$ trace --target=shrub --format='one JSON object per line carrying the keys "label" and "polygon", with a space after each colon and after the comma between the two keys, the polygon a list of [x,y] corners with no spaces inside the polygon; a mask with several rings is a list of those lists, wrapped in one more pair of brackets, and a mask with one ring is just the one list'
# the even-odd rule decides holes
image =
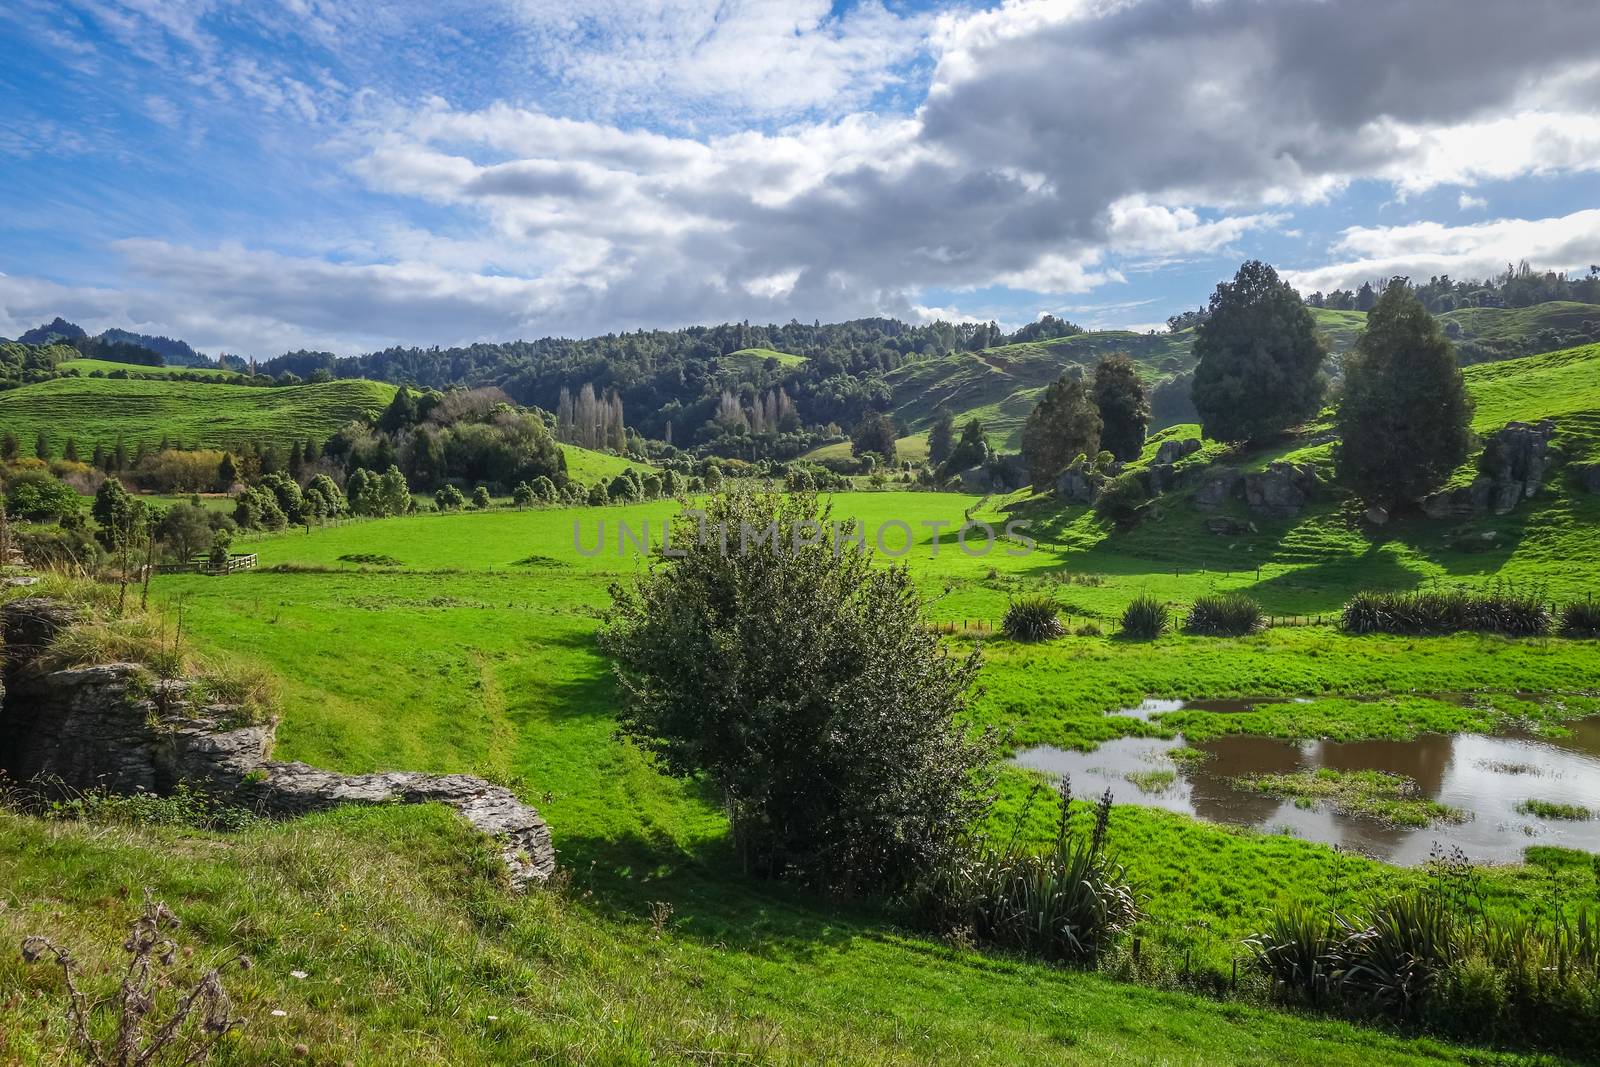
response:
{"label": "shrub", "polygon": [[458,510],[464,506],[465,499],[459,489],[452,485],[447,484],[435,491],[434,498],[436,507],[441,511],[449,511]]}
{"label": "shrub", "polygon": [[47,521],[57,519],[63,515],[77,513],[81,502],[79,496],[73,489],[44,470],[25,470],[9,479],[6,486],[5,499],[6,509],[11,516],[32,521]]}
{"label": "shrub", "polygon": [[1360,592],[1343,609],[1341,624],[1345,631],[1356,634],[1383,633],[1434,635],[1461,632],[1487,632],[1515,636],[1536,636],[1548,633],[1553,625],[1550,611],[1540,591],[1521,592],[1510,586],[1498,584],[1482,594],[1466,590],[1395,592]]}
{"label": "shrub", "polygon": [[1263,612],[1260,605],[1253,599],[1242,593],[1233,592],[1224,594],[1203,596],[1196,599],[1186,619],[1186,628],[1192,633],[1211,636],[1241,636],[1256,632],[1264,626]]}
{"label": "shrub", "polygon": [[1050,960],[1091,963],[1103,957],[1140,916],[1137,901],[1124,869],[1106,854],[1106,840],[1112,797],[1108,790],[1097,806],[1091,833],[1073,834],[1070,823],[1070,788],[1062,783],[1058,832],[1052,845],[1039,852],[1017,847],[1014,840],[1003,849],[981,848],[943,864],[913,898],[924,919],[943,930],[969,930],[980,942],[1018,950]]}
{"label": "shrub", "polygon": [[1591,638],[1600,637],[1600,604],[1590,600],[1565,603],[1560,612],[1559,631],[1563,636],[1573,638]]}
{"label": "shrub", "polygon": [[492,507],[492,500],[489,491],[485,485],[479,485],[474,489],[471,501],[472,508],[479,510],[484,510]]}
{"label": "shrub", "polygon": [[[788,495],[738,489],[705,502],[705,527],[725,529],[738,549],[724,552],[717,536],[700,539],[695,519],[680,514],[671,541],[684,555],[661,563],[631,584],[616,584],[600,640],[614,658],[623,696],[620,730],[650,752],[669,774],[705,778],[720,792],[730,817],[734,844],[748,868],[763,875],[792,877],[842,893],[896,892],[916,880],[951,852],[968,828],[989,810],[994,738],[971,735],[961,721],[980,661],[976,652],[956,660],[920,620],[920,598],[906,568],[872,566],[870,553],[815,542],[809,533],[832,522],[832,509],[810,494]],[[764,535],[741,545],[745,528]]]}
{"label": "shrub", "polygon": [[1056,602],[1048,596],[1034,596],[1011,601],[1002,623],[1003,632],[1013,640],[1030,642],[1047,640],[1061,636],[1065,633]]}
{"label": "shrub", "polygon": [[1164,603],[1149,595],[1142,595],[1131,602],[1123,614],[1121,622],[1121,632],[1129,638],[1152,640],[1166,632],[1169,626],[1169,610]]}

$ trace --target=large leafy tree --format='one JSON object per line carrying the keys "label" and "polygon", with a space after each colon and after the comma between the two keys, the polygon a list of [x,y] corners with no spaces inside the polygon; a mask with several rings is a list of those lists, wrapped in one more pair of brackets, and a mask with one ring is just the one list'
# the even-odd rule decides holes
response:
{"label": "large leafy tree", "polygon": [[921,621],[918,592],[904,567],[872,567],[870,553],[852,545],[848,522],[835,529],[831,513],[812,493],[778,494],[741,490],[705,500],[703,527],[682,514],[673,528],[673,548],[682,558],[659,559],[644,578],[614,587],[601,645],[614,657],[624,699],[620,727],[675,776],[708,778],[725,800],[736,844],[748,868],[765,875],[794,877],[844,893],[893,892],[925,873],[987,809],[993,737],[973,735],[963,724],[968,691],[980,663],[976,652],[955,659]]}
{"label": "large leafy tree", "polygon": [[1100,448],[1110,451],[1118,460],[1129,461],[1137,458],[1141,453],[1151,415],[1149,398],[1132,359],[1125,354],[1114,354],[1103,359],[1096,365],[1093,377],[1092,394],[1102,422]]}
{"label": "large leafy tree", "polygon": [[1340,478],[1365,501],[1389,507],[1411,503],[1443,484],[1470,453],[1473,403],[1451,345],[1436,321],[1404,281],[1396,279],[1376,301],[1353,351],[1345,357],[1344,390],[1336,418],[1341,439],[1337,459]]}
{"label": "large leafy tree", "polygon": [[1082,379],[1069,374],[1062,374],[1055,382],[1048,386],[1024,424],[1021,441],[1022,456],[1035,487],[1045,487],[1080,454],[1093,457],[1100,451],[1102,419]]}
{"label": "large leafy tree", "polygon": [[1242,265],[1232,282],[1220,283],[1210,300],[1206,319],[1197,327],[1194,351],[1198,360],[1193,387],[1193,399],[1206,437],[1224,441],[1245,441],[1273,435],[1314,415],[1319,409],[1326,382],[1320,370],[1326,354],[1312,316],[1294,289],[1264,262],[1251,261]]}

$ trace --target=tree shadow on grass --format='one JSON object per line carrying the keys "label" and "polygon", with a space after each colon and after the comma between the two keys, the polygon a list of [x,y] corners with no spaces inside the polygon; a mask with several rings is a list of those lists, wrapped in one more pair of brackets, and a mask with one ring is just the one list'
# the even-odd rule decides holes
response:
{"label": "tree shadow on grass", "polygon": [[562,868],[572,873],[574,893],[590,908],[608,919],[648,922],[657,903],[669,904],[673,935],[774,960],[805,960],[862,937],[881,937],[896,919],[886,908],[867,902],[831,901],[825,894],[792,884],[749,876],[741,868],[727,834],[687,848],[665,840],[631,832],[612,837],[562,835],[558,842]]}

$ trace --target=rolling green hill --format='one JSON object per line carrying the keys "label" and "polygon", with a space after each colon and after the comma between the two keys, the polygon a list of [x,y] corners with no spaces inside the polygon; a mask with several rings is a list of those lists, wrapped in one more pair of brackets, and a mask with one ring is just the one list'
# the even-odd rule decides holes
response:
{"label": "rolling green hill", "polygon": [[90,358],[79,358],[63,362],[59,369],[68,373],[75,371],[85,377],[96,371],[108,374],[118,371],[147,375],[168,376],[179,374],[196,374],[209,377],[227,378],[234,376],[235,372],[211,368],[201,368],[177,365],[153,366],[144,366]]}
{"label": "rolling green hill", "polygon": [[[1122,351],[1134,359],[1149,386],[1192,368],[1192,329],[1177,333],[1142,334],[1126,331],[1098,331],[1047,341],[1009,345],[912,363],[892,372],[887,379],[893,391],[892,414],[913,432],[901,444],[914,452],[939,406],[946,405],[956,412],[958,424],[975,416],[984,422],[997,448],[1017,449],[1021,427],[1042,389],[1070,366],[1087,369],[1104,356]],[[1454,323],[1464,362],[1511,358],[1538,350],[1541,343],[1555,344],[1582,331],[1584,322],[1600,322],[1600,306],[1567,302],[1553,302],[1520,309],[1472,308],[1439,316],[1447,327]],[[1339,355],[1352,348],[1367,319],[1365,312],[1312,308],[1313,315],[1331,353]],[[844,454],[837,445],[811,454],[814,459]]]}
{"label": "rolling green hill", "polygon": [[286,446],[309,437],[323,441],[351,419],[383,410],[396,391],[393,385],[356,379],[278,388],[161,380],[68,378],[46,381],[0,394],[0,427],[29,443],[42,431],[57,456],[70,435],[84,451],[98,443],[109,447],[120,435],[130,447],[142,442],[150,446],[164,439],[225,448],[245,439]]}

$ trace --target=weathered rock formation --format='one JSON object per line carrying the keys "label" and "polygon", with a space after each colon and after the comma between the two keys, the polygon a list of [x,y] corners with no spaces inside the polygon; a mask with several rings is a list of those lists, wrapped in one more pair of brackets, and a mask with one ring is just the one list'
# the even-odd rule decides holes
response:
{"label": "weathered rock formation", "polygon": [[1573,468],[1579,487],[1588,493],[1600,493],[1600,462],[1578,465]]}
{"label": "weathered rock formation", "polygon": [[1296,464],[1285,462],[1274,462],[1264,471],[1251,473],[1244,477],[1244,490],[1246,502],[1251,510],[1266,516],[1278,518],[1288,518],[1296,516],[1315,492],[1317,484],[1316,468],[1310,464]]}
{"label": "weathered rock formation", "polygon": [[1174,439],[1163,442],[1159,448],[1152,462],[1156,464],[1163,464],[1170,465],[1199,451],[1203,443],[1195,437],[1181,440]]}
{"label": "weathered rock formation", "polygon": [[258,809],[280,816],[298,815],[349,804],[374,805],[439,802],[454,808],[472,827],[497,840],[499,851],[515,888],[522,889],[545,882],[555,871],[555,857],[546,823],[533,809],[519,800],[511,790],[469,775],[430,775],[417,772],[387,772],[362,775],[344,775],[321,770],[299,762],[268,762],[260,763],[257,776],[240,788],[239,795],[252,801]]}
{"label": "weathered rock formation", "polygon": [[1075,462],[1058,476],[1056,484],[1056,494],[1068,502],[1088,504],[1093,503],[1106,479],[1105,475],[1097,470],[1084,464]]}
{"label": "weathered rock formation", "polygon": [[1488,437],[1478,464],[1479,475],[1469,484],[1431,494],[1422,501],[1423,512],[1432,518],[1468,518],[1493,513],[1501,516],[1512,511],[1521,501],[1535,495],[1555,458],[1550,445],[1556,426],[1551,419],[1535,424],[1513,422]]}
{"label": "weathered rock formation", "polygon": [[508,789],[471,776],[391,772],[352,776],[267,759],[275,734],[276,722],[246,723],[235,706],[199,703],[196,688],[186,680],[154,680],[137,664],[119,663],[53,670],[39,656],[58,632],[80,620],[78,609],[45,598],[24,598],[0,608],[6,643],[4,702],[0,704],[0,769],[14,780],[81,791],[100,788],[117,793],[170,793],[180,785],[223,796],[268,816],[287,817],[347,804],[443,803],[455,808],[472,826],[495,839],[514,886],[523,888],[546,881],[555,869],[555,856],[546,822]]}
{"label": "weathered rock formation", "polygon": [[1243,490],[1244,476],[1236,470],[1227,469],[1214,472],[1194,493],[1193,500],[1195,507],[1205,511],[1215,511],[1225,506],[1228,502],[1241,496]]}

